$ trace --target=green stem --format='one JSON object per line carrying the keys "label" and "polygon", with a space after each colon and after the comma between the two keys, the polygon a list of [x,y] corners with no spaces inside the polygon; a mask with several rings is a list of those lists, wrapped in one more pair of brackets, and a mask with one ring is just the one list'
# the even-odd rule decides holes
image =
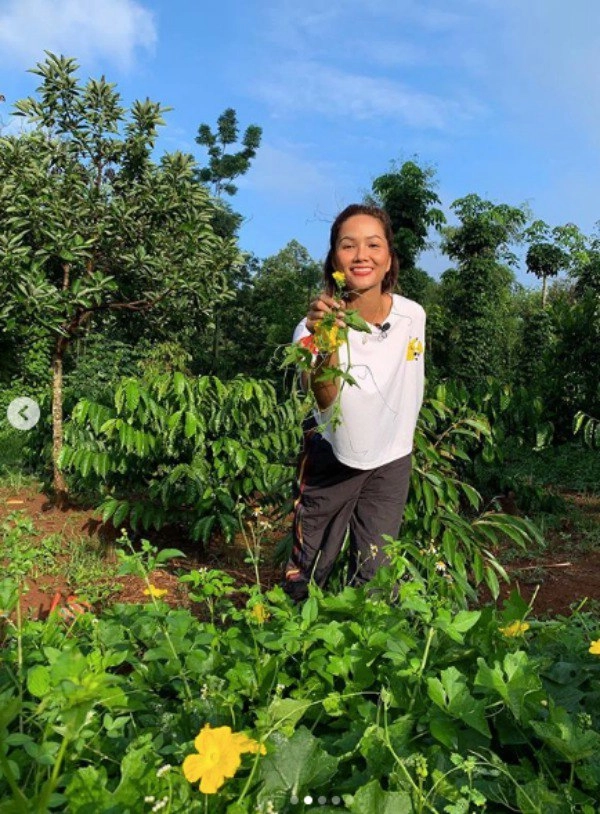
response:
{"label": "green stem", "polygon": [[38,805],[38,809],[41,814],[47,810],[50,797],[57,784],[63,760],[68,746],[70,742],[70,738],[66,735],[64,735],[58,754],[54,763],[52,773],[41,793]]}
{"label": "green stem", "polygon": [[27,814],[30,810],[28,800],[20,789],[14,777],[10,763],[7,758],[1,747],[0,749],[0,768],[10,787],[14,798],[17,810],[23,814]]}
{"label": "green stem", "polygon": [[387,716],[387,705],[384,708],[384,737],[385,743],[409,784],[418,798],[419,811],[424,811],[424,806],[433,814],[440,814],[437,809],[432,806],[422,794],[418,786],[413,779],[401,758],[397,754],[394,749],[389,736]]}
{"label": "green stem", "polygon": [[416,697],[422,676],[425,669],[435,630],[433,627],[429,627],[428,634],[424,652],[416,678],[416,682],[411,696],[411,700],[408,708],[408,712],[411,712],[416,701]]}
{"label": "green stem", "polygon": [[[186,677],[183,671],[183,667],[181,661],[172,641],[166,625],[161,625],[160,628],[164,635],[173,656],[180,668],[180,676],[182,680],[186,696],[189,702],[193,702],[193,695]],[[153,594],[152,587],[148,574],[144,569],[143,573],[143,577],[152,600],[155,609],[159,609],[158,603]]]}
{"label": "green stem", "polygon": [[23,671],[24,663],[22,641],[22,617],[21,600],[24,583],[20,581],[19,585],[16,609],[16,620],[17,624],[16,628],[17,648],[17,666],[18,692],[20,705],[19,722],[19,731],[22,735],[24,731],[23,711],[23,700],[24,696],[23,677]]}
{"label": "green stem", "polygon": [[249,775],[244,786],[240,795],[237,802],[241,804],[241,803],[248,792],[257,768],[260,757],[260,752],[257,752]]}

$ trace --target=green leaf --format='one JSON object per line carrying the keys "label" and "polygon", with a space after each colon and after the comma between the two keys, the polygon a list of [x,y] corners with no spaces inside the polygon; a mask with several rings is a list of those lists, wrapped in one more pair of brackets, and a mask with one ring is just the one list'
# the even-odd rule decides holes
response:
{"label": "green leaf", "polygon": [[538,736],[560,756],[559,758],[570,763],[574,763],[596,755],[600,750],[600,733],[592,730],[582,730],[568,712],[564,708],[551,706],[549,717],[546,722],[531,721],[531,725]]}
{"label": "green leaf", "polygon": [[410,794],[406,792],[389,792],[382,789],[378,780],[373,781],[357,790],[349,807],[349,811],[353,814],[415,814]]}
{"label": "green leaf", "polygon": [[172,559],[184,558],[186,557],[185,553],[177,549],[171,548],[166,549],[162,549],[157,553],[156,558],[156,563],[161,564],[166,562]]}
{"label": "green leaf", "polygon": [[307,627],[313,624],[318,617],[319,611],[318,601],[316,597],[313,596],[308,598],[304,603],[301,614],[303,622]]}
{"label": "green leaf", "polygon": [[308,793],[312,793],[329,783],[337,767],[338,759],[328,754],[317,739],[304,727],[300,727],[289,740],[282,733],[274,733],[269,739],[270,748],[267,756],[261,761],[260,770],[262,785],[257,801],[259,804],[271,800],[275,808],[288,806],[291,796],[301,797]]}
{"label": "green leaf", "polygon": [[35,665],[27,672],[27,688],[31,695],[38,698],[44,698],[49,691],[51,684],[49,668],[43,665]]}
{"label": "green leaf", "polygon": [[[303,716],[306,711],[311,707],[311,701],[307,699],[275,698],[271,703],[267,709],[267,727],[280,728],[286,735],[291,736],[296,725]],[[283,723],[283,726],[277,726]]]}

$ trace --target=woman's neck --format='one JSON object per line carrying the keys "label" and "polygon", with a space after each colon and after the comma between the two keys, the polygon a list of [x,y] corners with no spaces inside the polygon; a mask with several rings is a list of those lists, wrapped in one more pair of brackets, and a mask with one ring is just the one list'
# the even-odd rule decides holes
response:
{"label": "woman's neck", "polygon": [[373,289],[362,292],[357,292],[351,295],[349,299],[349,303],[350,307],[355,309],[365,320],[371,324],[378,324],[384,322],[391,308],[391,298],[388,293],[384,293],[379,289]]}

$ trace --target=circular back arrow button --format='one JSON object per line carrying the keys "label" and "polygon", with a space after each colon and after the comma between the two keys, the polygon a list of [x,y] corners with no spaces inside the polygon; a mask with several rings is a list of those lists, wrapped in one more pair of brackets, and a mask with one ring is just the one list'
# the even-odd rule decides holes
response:
{"label": "circular back arrow button", "polygon": [[10,424],[16,429],[25,431],[33,428],[38,422],[40,418],[40,409],[38,404],[35,400],[28,397],[18,397],[11,402],[7,409],[7,417]]}

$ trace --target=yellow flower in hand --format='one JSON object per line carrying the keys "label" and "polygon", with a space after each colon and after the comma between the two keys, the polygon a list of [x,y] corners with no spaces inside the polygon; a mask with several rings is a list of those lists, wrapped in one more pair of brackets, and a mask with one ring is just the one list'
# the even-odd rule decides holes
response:
{"label": "yellow flower in hand", "polygon": [[506,627],[502,628],[503,627],[499,628],[500,632],[506,637],[510,638],[515,637],[522,636],[530,627],[529,623],[516,620]]}
{"label": "yellow flower in hand", "polygon": [[149,596],[153,598],[160,598],[168,594],[168,589],[161,589],[152,584],[151,582],[148,588],[144,589],[143,594]]}
{"label": "yellow flower in hand", "polygon": [[338,288],[342,288],[346,283],[346,277],[344,272],[339,271],[335,271],[332,275],[333,279],[338,287]]}
{"label": "yellow flower in hand", "polygon": [[251,608],[250,612],[252,616],[258,623],[262,624],[270,618],[270,615],[266,607],[263,603],[257,603]]}
{"label": "yellow flower in hand", "polygon": [[345,339],[344,330],[337,325],[329,325],[322,319],[315,328],[314,335],[315,343],[319,351],[323,353],[332,353],[342,345]]}
{"label": "yellow flower in hand", "polygon": [[241,753],[266,754],[266,749],[263,745],[241,733],[233,733],[230,727],[225,726],[212,729],[210,724],[206,724],[195,739],[194,743],[197,753],[186,757],[182,766],[184,775],[189,782],[195,782],[200,780],[199,789],[206,794],[216,794],[227,778],[233,777],[241,765]]}
{"label": "yellow flower in hand", "polygon": [[594,641],[592,641],[589,648],[589,652],[592,654],[596,655],[600,655],[600,639]]}

